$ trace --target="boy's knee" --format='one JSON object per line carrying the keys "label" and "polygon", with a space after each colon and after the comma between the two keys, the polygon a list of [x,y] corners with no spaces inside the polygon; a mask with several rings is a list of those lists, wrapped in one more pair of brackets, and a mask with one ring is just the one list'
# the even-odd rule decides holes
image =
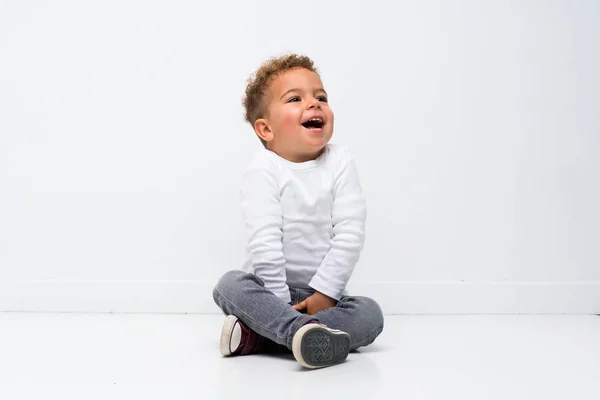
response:
{"label": "boy's knee", "polygon": [[227,272],[220,278],[215,287],[213,291],[219,293],[224,294],[228,292],[233,288],[238,287],[243,278],[244,272],[239,270],[232,270]]}
{"label": "boy's knee", "polygon": [[219,280],[215,286],[213,290],[213,299],[217,305],[223,309],[224,305],[223,300],[231,300],[234,295],[234,291],[239,288],[239,284],[242,278],[243,271],[236,270],[232,270],[225,273]]}
{"label": "boy's knee", "polygon": [[255,281],[261,284],[263,283],[254,275],[240,270],[232,270],[225,273],[218,281],[213,291],[213,297],[216,301],[217,294],[218,294],[227,298],[234,294],[234,293],[242,291],[244,286],[250,282]]}
{"label": "boy's knee", "polygon": [[378,303],[374,300],[370,298],[366,297],[359,297],[359,299],[364,315],[368,316],[369,321],[372,325],[377,326],[381,326],[383,329],[384,319],[383,314],[381,308]]}

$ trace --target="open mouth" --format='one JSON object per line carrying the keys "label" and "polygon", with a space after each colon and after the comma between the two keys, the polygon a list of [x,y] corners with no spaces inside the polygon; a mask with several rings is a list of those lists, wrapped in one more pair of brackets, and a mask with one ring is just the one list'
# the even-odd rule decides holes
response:
{"label": "open mouth", "polygon": [[316,117],[310,119],[303,123],[301,124],[306,128],[312,130],[321,130],[324,125],[324,121],[320,118]]}

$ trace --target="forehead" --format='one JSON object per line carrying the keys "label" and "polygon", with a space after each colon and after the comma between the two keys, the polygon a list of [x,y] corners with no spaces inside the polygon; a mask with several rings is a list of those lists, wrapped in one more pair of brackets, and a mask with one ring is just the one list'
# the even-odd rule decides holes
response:
{"label": "forehead", "polygon": [[284,93],[292,88],[311,90],[320,89],[324,88],[322,82],[319,76],[315,72],[302,68],[297,68],[295,69],[289,70],[282,73],[275,77],[269,86],[269,90],[275,95]]}

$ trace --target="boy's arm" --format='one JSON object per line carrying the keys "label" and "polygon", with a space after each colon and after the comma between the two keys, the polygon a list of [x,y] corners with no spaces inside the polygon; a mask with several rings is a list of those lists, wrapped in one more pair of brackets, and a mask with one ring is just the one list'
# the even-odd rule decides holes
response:
{"label": "boy's arm", "polygon": [[366,204],[356,169],[354,160],[348,151],[345,151],[341,169],[336,178],[334,185],[334,199],[332,207],[333,236],[330,249],[309,284],[314,289],[336,300],[340,299],[362,251],[365,237]]}
{"label": "boy's arm", "polygon": [[246,231],[248,235],[248,252],[254,272],[264,283],[265,287],[287,303],[292,302],[286,281],[285,262],[282,241],[282,230],[283,218],[280,200],[280,192],[274,175],[266,169],[250,169],[245,174],[241,188],[241,204]]}

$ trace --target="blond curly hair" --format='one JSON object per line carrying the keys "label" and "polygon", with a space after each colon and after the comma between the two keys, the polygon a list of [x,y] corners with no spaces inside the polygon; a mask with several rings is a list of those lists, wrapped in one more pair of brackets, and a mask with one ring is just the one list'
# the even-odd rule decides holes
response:
{"label": "blond curly hair", "polygon": [[[272,79],[276,77],[282,73],[295,68],[304,68],[313,72],[318,73],[313,61],[305,55],[291,54],[278,57],[274,57],[262,64],[254,74],[249,78],[244,97],[242,102],[245,110],[245,119],[253,128],[256,120],[267,116],[266,92]],[[264,140],[260,139],[266,149],[267,144]]]}

